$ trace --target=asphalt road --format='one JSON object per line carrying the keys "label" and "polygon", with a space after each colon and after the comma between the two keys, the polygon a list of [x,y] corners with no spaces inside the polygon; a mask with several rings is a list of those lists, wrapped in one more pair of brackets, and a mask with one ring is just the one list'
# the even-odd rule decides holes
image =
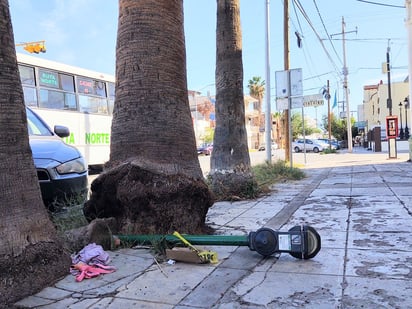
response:
{"label": "asphalt road", "polygon": [[[374,152],[361,147],[353,147],[352,153],[348,153],[346,149],[340,150],[336,153],[331,154],[315,153],[310,152],[304,153],[298,153],[292,152],[292,165],[301,168],[314,168],[356,165],[381,162],[382,163],[387,162],[387,160],[394,160],[407,161],[409,158],[409,154],[407,141],[404,141],[402,145],[399,142],[397,156],[398,157],[389,159],[388,153],[384,148],[382,152]],[[267,155],[265,151],[252,151],[249,153],[252,166],[266,162]],[[210,170],[210,156],[202,156],[198,156],[200,165],[204,175],[206,175]],[[272,152],[272,162],[285,159],[285,149],[278,149]],[[89,175],[89,184],[98,176],[96,175]]]}

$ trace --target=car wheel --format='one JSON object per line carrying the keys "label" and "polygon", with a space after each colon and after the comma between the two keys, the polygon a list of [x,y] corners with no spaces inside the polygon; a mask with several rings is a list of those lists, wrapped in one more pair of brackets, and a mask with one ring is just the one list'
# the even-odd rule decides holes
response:
{"label": "car wheel", "polygon": [[294,149],[294,150],[296,153],[300,152],[300,148],[296,146]]}
{"label": "car wheel", "polygon": [[315,147],[314,146],[313,151],[314,153],[318,153],[319,152],[319,148]]}

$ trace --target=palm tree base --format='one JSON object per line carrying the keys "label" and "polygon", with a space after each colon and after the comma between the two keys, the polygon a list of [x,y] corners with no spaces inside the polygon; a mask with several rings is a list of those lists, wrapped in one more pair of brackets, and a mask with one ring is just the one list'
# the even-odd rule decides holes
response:
{"label": "palm tree base", "polygon": [[115,217],[117,224],[117,230],[113,233],[130,234],[167,234],[172,233],[176,230],[183,233],[196,234],[206,231],[205,223],[207,211],[214,204],[211,192],[203,179],[196,179],[184,174],[166,172],[162,165],[154,165],[150,167],[138,165],[134,162],[129,162],[118,166],[100,175],[92,184],[92,192],[90,200],[85,203],[84,210],[85,217],[90,221],[96,218],[106,218]]}

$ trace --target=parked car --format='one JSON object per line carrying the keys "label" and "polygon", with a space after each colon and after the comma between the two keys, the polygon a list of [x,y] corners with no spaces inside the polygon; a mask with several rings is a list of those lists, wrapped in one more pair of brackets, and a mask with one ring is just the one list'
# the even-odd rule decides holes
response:
{"label": "parked car", "polygon": [[[339,150],[341,148],[339,142],[337,140],[333,139],[330,140],[331,147],[332,149]],[[323,142],[327,144],[329,149],[329,139],[323,138],[319,138],[318,140]]]}
{"label": "parked car", "polygon": [[56,210],[63,205],[74,201],[79,204],[85,201],[87,197],[88,187],[88,174],[87,165],[82,155],[76,148],[65,143],[61,138],[66,137],[70,135],[69,128],[62,126],[55,126],[53,132],[48,126],[32,109],[26,108],[30,144],[40,186],[42,196],[44,204],[52,211]]}
{"label": "parked car", "polygon": [[213,144],[205,144],[207,145],[203,145],[197,148],[197,151],[198,155],[211,155],[211,154],[213,150]]}
{"label": "parked car", "polygon": [[[271,147],[271,149],[272,151],[278,149],[279,147],[277,143],[276,142],[272,142]],[[265,151],[266,147],[266,144],[261,144],[258,149],[258,151]]]}
{"label": "parked car", "polygon": [[321,141],[314,139],[298,139],[292,143],[292,147],[295,152],[300,152],[306,149],[306,151],[311,151],[315,153],[317,153],[322,151],[329,146]]}

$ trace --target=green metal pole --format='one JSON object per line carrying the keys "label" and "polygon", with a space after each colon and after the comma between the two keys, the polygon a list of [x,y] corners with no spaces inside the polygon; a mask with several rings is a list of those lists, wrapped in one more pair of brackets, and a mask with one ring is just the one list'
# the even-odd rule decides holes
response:
{"label": "green metal pole", "polygon": [[[237,236],[216,235],[181,235],[189,242],[194,245],[200,245],[233,246],[249,246],[248,235]],[[162,235],[155,234],[151,235],[117,235],[115,236],[121,240],[119,241],[138,244],[143,245],[147,245],[164,240],[170,243],[174,244],[183,243],[176,236],[172,235]]]}

